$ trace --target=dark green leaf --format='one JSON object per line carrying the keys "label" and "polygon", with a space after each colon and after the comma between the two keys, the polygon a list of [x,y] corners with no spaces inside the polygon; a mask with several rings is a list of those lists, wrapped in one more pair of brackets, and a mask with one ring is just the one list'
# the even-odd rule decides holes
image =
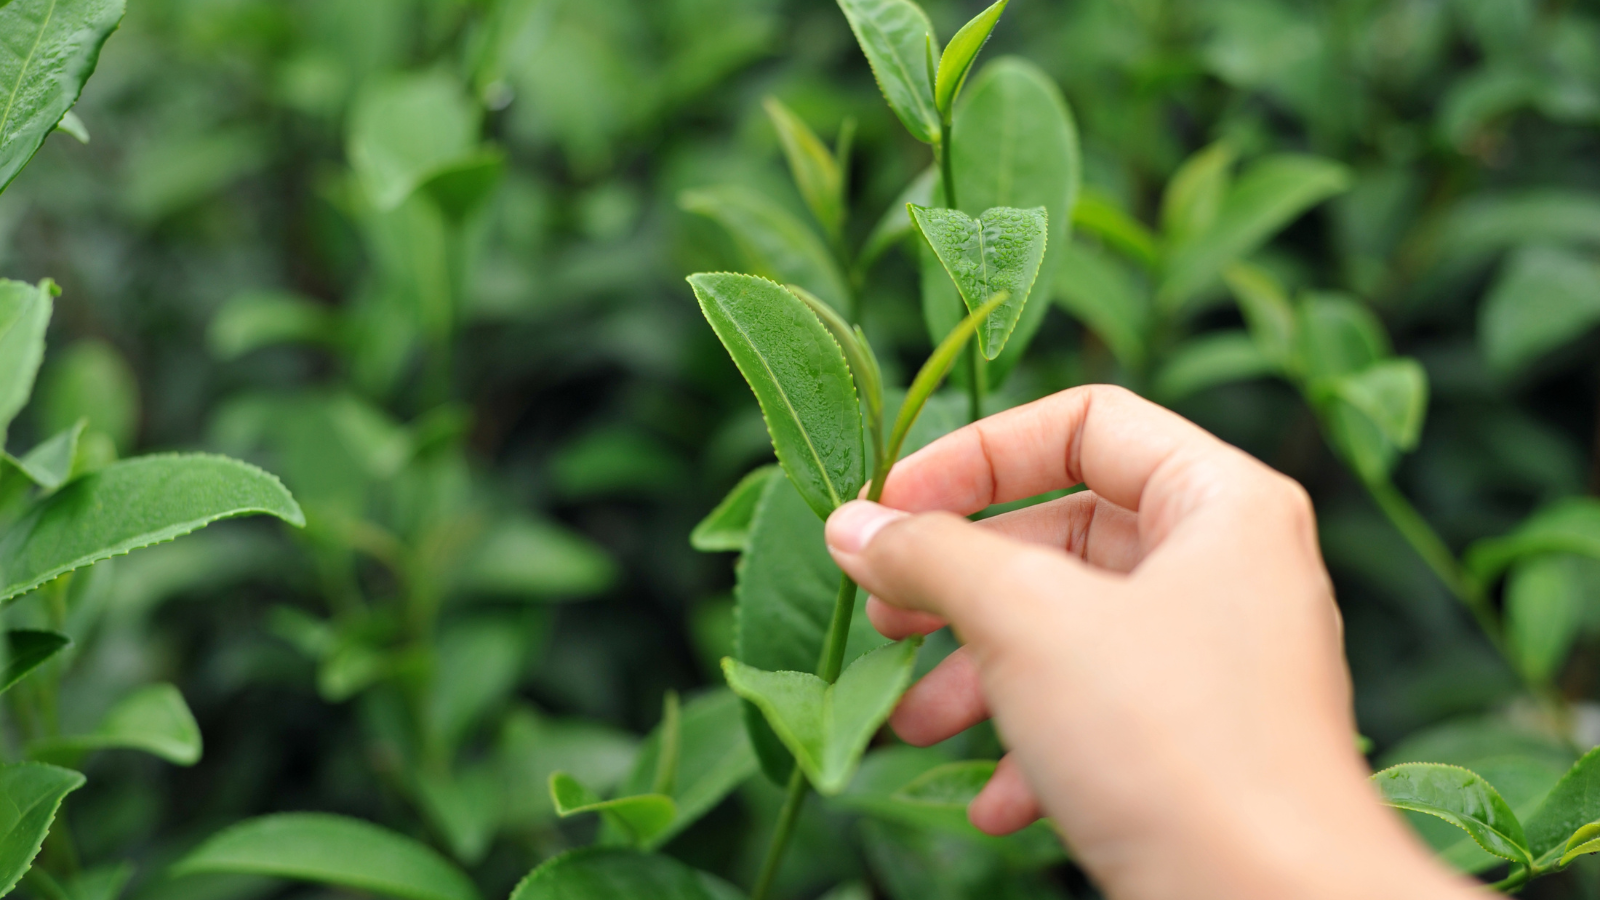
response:
{"label": "dark green leaf", "polygon": [[843,195],[843,179],[840,163],[805,122],[774,97],[764,99],[764,107],[778,135],[793,177],[803,199],[826,233],[835,240],[839,239],[845,216],[845,199]]}
{"label": "dark green leaf", "polygon": [[867,58],[885,99],[913,137],[925,143],[936,143],[940,139],[941,119],[934,95],[934,74],[930,69],[934,38],[932,26],[924,12],[912,0],[837,0]]}
{"label": "dark green leaf", "polygon": [[1162,197],[1161,222],[1167,240],[1177,242],[1205,232],[1215,223],[1231,183],[1231,171],[1237,154],[1226,142],[1218,142],[1198,152],[1185,161],[1169,182]]}
{"label": "dark green leaf", "polygon": [[35,669],[73,642],[65,635],[50,631],[15,629],[4,633],[7,644],[4,660],[4,669],[0,673],[0,692],[6,691]]}
{"label": "dark green leaf", "polygon": [[1469,570],[1483,582],[1491,581],[1515,561],[1526,557],[1548,553],[1569,553],[1600,560],[1600,502],[1591,498],[1571,498],[1552,503],[1538,510],[1509,535],[1481,540],[1470,547],[1464,559]]}
{"label": "dark green leaf", "polygon": [[441,69],[428,72],[392,76],[369,86],[355,99],[351,113],[348,141],[349,158],[372,204],[381,211],[395,210],[418,188],[435,176],[457,166],[477,152],[481,113],[455,78]]}
{"label": "dark green leaf", "polygon": [[1531,863],[1527,839],[1516,816],[1494,788],[1476,774],[1459,767],[1430,763],[1406,763],[1375,773],[1372,778],[1379,788],[1385,802],[1392,806],[1436,816],[1465,830],[1484,850],[1517,863]]}
{"label": "dark green leaf", "polygon": [[1526,676],[1537,683],[1549,683],[1560,671],[1583,623],[1586,589],[1590,586],[1583,570],[1584,560],[1563,554],[1546,554],[1517,563],[1511,570],[1505,592],[1506,641],[1516,663]]}
{"label": "dark green leaf", "polygon": [[935,79],[935,94],[936,106],[946,122],[950,121],[955,102],[977,56],[989,38],[1009,0],[998,0],[964,25],[951,39],[940,58]]}
{"label": "dark green leaf", "polygon": [[546,861],[521,881],[512,892],[510,900],[664,900],[742,900],[738,891],[711,875],[691,868],[669,857],[613,848],[589,848],[570,852]]}
{"label": "dark green leaf", "polygon": [[62,758],[70,760],[82,752],[104,749],[131,749],[143,751],[178,765],[189,766],[199,761],[203,749],[199,728],[180,692],[172,684],[155,684],[140,688],[121,700],[109,711],[96,730],[87,734],[44,739],[29,746],[29,752],[36,757],[48,759]]}
{"label": "dark green leaf", "polygon": [[25,762],[0,767],[0,797],[4,802],[4,818],[0,825],[0,895],[9,893],[29,868],[40,849],[64,797],[84,784],[84,777],[78,772],[40,763]]}
{"label": "dark green leaf", "polygon": [[702,310],[757,396],[780,463],[815,513],[823,519],[844,502],[855,497],[865,480],[861,417],[853,383],[841,349],[814,314],[797,297],[777,284],[751,276],[727,274],[700,274],[689,277]]}
{"label": "dark green leaf", "polygon": [[73,482],[35,504],[0,540],[0,601],[16,597],[68,571],[187,534],[220,519],[259,513],[272,515],[300,527],[305,519],[297,504],[276,478],[246,463],[212,455],[158,455],[120,462]]}
{"label": "dark green leaf", "polygon": [[758,502],[770,479],[780,471],[778,466],[759,467],[742,478],[721,502],[690,532],[690,545],[700,552],[743,551],[748,548],[752,523]]}
{"label": "dark green leaf", "polygon": [[466,875],[430,848],[411,839],[360,820],[322,813],[283,813],[244,821],[216,834],[172,867],[173,875],[196,873],[248,873],[295,879],[350,888],[408,900],[478,900],[478,892]]}
{"label": "dark green leaf", "polygon": [[213,355],[222,360],[234,359],[259,348],[293,342],[328,344],[336,338],[336,322],[330,310],[325,306],[294,294],[265,291],[250,291],[232,297],[219,309],[208,330],[207,341]]}
{"label": "dark green leaf", "polygon": [[1219,385],[1273,375],[1282,370],[1265,355],[1251,336],[1242,331],[1231,330],[1211,333],[1194,338],[1176,348],[1155,377],[1152,393],[1164,403],[1174,403],[1190,395]]}
{"label": "dark green leaf", "polygon": [[75,425],[53,436],[35,447],[20,459],[12,458],[10,462],[37,485],[47,491],[57,490],[72,474],[80,438],[87,424],[87,419],[80,419]]}
{"label": "dark green leaf", "polygon": [[1043,261],[1048,229],[1047,215],[1043,207],[1025,210],[1005,207],[990,208],[975,220],[956,210],[912,207],[912,217],[959,291],[969,311],[976,311],[1002,292],[1008,299],[987,316],[978,331],[979,346],[986,359],[993,360],[1000,354],[1020,318]]}
{"label": "dark green leaf", "polygon": [[642,845],[652,840],[671,824],[676,815],[676,806],[671,797],[653,793],[620,797],[605,801],[564,772],[555,772],[550,776],[549,789],[553,804],[558,815],[565,817],[592,812],[600,813],[625,833],[633,844]]}
{"label": "dark green leaf", "polygon": [[1150,300],[1147,293],[1124,267],[1104,254],[1075,242],[1069,242],[1063,252],[1055,283],[1055,299],[1068,312],[1089,327],[1109,348],[1123,367],[1136,371],[1143,365],[1146,354],[1145,342],[1150,310]]}
{"label": "dark green leaf", "polygon": [[837,794],[847,786],[872,736],[888,717],[910,680],[920,637],[873,650],[852,663],[833,685],[810,673],[763,671],[729,658],[724,661],[724,673],[735,693],[758,706],[775,732],[794,756],[812,785],[823,794]]}
{"label": "dark green leaf", "polygon": [[12,0],[0,5],[0,95],[8,98],[0,110],[0,192],[11,182],[75,104],[86,81],[96,68],[102,45],[123,18],[124,0]]}
{"label": "dark green leaf", "polygon": [[1542,357],[1581,337],[1600,321],[1600,266],[1589,256],[1556,247],[1529,247],[1517,251],[1503,269],[1479,311],[1479,340],[1488,361],[1504,374],[1514,374],[1538,361]]}
{"label": "dark green leaf", "polygon": [[[8,425],[27,403],[44,353],[44,339],[52,311],[52,298],[60,293],[52,281],[46,280],[35,285],[9,280],[0,280],[0,450],[4,449]],[[0,7],[0,17],[5,16],[5,9]]]}
{"label": "dark green leaf", "polygon": [[[670,824],[654,836],[646,846],[660,846],[701,818],[743,782],[757,773],[757,761],[747,733],[740,699],[727,689],[715,689],[696,697],[683,706],[679,731],[678,763],[669,793],[676,805],[676,814]],[[621,790],[627,795],[647,793],[654,787],[655,775],[662,759],[663,729],[658,727],[642,744],[632,771]]]}
{"label": "dark green leaf", "polygon": [[1539,808],[1526,822],[1527,844],[1536,860],[1545,865],[1547,856],[1558,852],[1571,835],[1588,823],[1600,820],[1600,748],[1595,748],[1583,756],[1554,787]]}
{"label": "dark green leaf", "polygon": [[773,201],[750,189],[734,184],[686,191],[680,195],[679,205],[687,211],[711,218],[723,226],[747,258],[756,273],[779,282],[797,284],[820,297],[837,310],[849,312],[849,289],[833,256],[815,232]]}

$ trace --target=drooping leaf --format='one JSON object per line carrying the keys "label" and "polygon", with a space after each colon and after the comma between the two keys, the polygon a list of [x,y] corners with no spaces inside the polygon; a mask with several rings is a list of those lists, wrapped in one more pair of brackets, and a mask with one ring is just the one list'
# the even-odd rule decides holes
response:
{"label": "drooping leaf", "polygon": [[837,310],[849,311],[849,288],[832,255],[815,232],[776,203],[755,191],[735,184],[684,191],[678,200],[683,209],[715,220],[725,229],[747,258],[756,273],[782,283],[797,284],[822,298]]}
{"label": "drooping leaf", "polygon": [[697,900],[743,900],[740,892],[713,876],[689,867],[671,857],[615,848],[594,847],[570,852],[546,861],[524,878],[512,892],[510,900]]}
{"label": "drooping leaf", "polygon": [[831,238],[837,240],[843,226],[845,211],[841,163],[802,119],[774,97],[768,96],[762,103],[778,135],[792,175],[802,197],[820,225]]}
{"label": "drooping leaf", "polygon": [[1167,240],[1178,241],[1203,232],[1215,223],[1231,183],[1231,170],[1237,155],[1227,142],[1218,142],[1207,147],[1187,159],[1170,180],[1162,197],[1161,224]]}
{"label": "drooping leaf", "polygon": [[757,706],[819,792],[836,795],[847,786],[871,737],[888,717],[910,680],[920,638],[914,638],[871,651],[852,663],[832,686],[817,676],[802,672],[773,672],[760,670],[730,658],[724,661],[724,673],[732,690]]}
{"label": "drooping leaf", "polygon": [[349,158],[371,203],[381,212],[395,209],[428,180],[458,165],[477,152],[481,113],[455,77],[440,69],[428,72],[394,75],[365,88],[353,103],[348,138]]}
{"label": "drooping leaf", "polygon": [[[668,793],[676,804],[676,815],[669,824],[646,843],[647,848],[661,846],[705,815],[744,781],[757,773],[757,761],[744,724],[741,699],[726,689],[714,689],[696,697],[683,706],[679,726],[678,764]],[[662,760],[664,728],[657,728],[641,746],[632,771],[621,789],[625,795],[649,793]]]}
{"label": "drooping leaf", "polygon": [[84,85],[96,67],[103,43],[120,23],[124,9],[124,0],[12,0],[0,6],[0,96],[7,99],[0,107],[0,191],[4,190],[76,103]]}
{"label": "drooping leaf", "polygon": [[1557,247],[1535,246],[1517,250],[1506,264],[1483,303],[1479,317],[1479,342],[1489,362],[1504,375],[1516,374],[1544,356],[1581,337],[1600,322],[1600,266],[1590,256]]}
{"label": "drooping leaf", "polygon": [[263,347],[295,342],[318,344],[331,343],[337,335],[335,318],[327,307],[300,296],[281,292],[250,291],[232,297],[219,309],[208,330],[207,342],[212,353],[218,359],[231,360]]}
{"label": "drooping leaf", "polygon": [[12,599],[66,572],[189,533],[221,519],[253,514],[270,514],[299,527],[306,521],[298,505],[275,477],[247,464],[218,456],[197,454],[151,456],[120,462],[71,483],[35,504],[0,540],[0,600]]}
{"label": "drooping leaf", "polygon": [[1565,845],[1563,854],[1558,861],[1558,865],[1564,867],[1581,856],[1586,855],[1600,853],[1600,821],[1586,825],[1575,832]]}
{"label": "drooping leaf", "polygon": [[797,297],[777,284],[750,275],[700,274],[689,277],[704,314],[756,394],[781,465],[814,512],[822,519],[859,491],[866,478],[861,419],[853,382],[841,349],[814,314]]}
{"label": "drooping leaf", "polygon": [[511,514],[492,522],[463,560],[454,580],[455,589],[463,593],[540,602],[581,599],[601,593],[617,581],[617,566],[608,553],[589,539],[554,522],[521,514]]}
{"label": "drooping leaf", "polygon": [[1020,318],[1042,264],[1047,241],[1048,221],[1044,207],[1024,210],[1006,207],[991,208],[975,220],[956,210],[912,207],[912,217],[959,291],[969,311],[975,311],[1003,292],[1009,298],[986,317],[978,331],[979,346],[985,358],[993,361],[1000,353]]}
{"label": "drooping leaf", "polygon": [[890,106],[913,137],[927,144],[940,141],[941,119],[934,93],[935,73],[929,70],[937,48],[932,26],[923,10],[911,0],[837,0],[867,58],[881,91]]}
{"label": "drooping leaf", "polygon": [[1590,586],[1583,573],[1584,559],[1563,554],[1547,554],[1528,559],[1514,566],[1508,579],[1505,594],[1506,642],[1517,665],[1529,679],[1546,684],[1558,674],[1583,623],[1585,589]]}
{"label": "drooping leaf", "polygon": [[1251,336],[1242,331],[1226,330],[1203,335],[1190,340],[1176,348],[1156,375],[1152,390],[1163,402],[1171,403],[1215,386],[1272,375],[1280,371],[1277,365],[1264,354]]}
{"label": "drooping leaf", "polygon": [[[35,285],[9,280],[0,280],[0,450],[4,449],[7,430],[11,422],[27,403],[44,353],[44,338],[52,310],[52,298],[59,293],[53,282],[46,280]],[[0,17],[7,11],[0,7]]]}
{"label": "drooping leaf", "polygon": [[1090,328],[1110,349],[1119,362],[1128,369],[1139,370],[1146,357],[1146,339],[1151,301],[1125,267],[1107,256],[1075,242],[1070,242],[1064,250],[1056,278],[1054,296],[1059,305]]}
{"label": "drooping leaf", "polygon": [[590,812],[599,813],[626,835],[631,843],[642,846],[649,842],[669,826],[676,815],[676,804],[670,796],[654,793],[626,796],[605,800],[562,771],[551,774],[549,786],[552,801],[558,815],[564,818]]}
{"label": "drooping leaf", "polygon": [[1547,553],[1567,553],[1600,560],[1600,502],[1592,498],[1568,498],[1550,504],[1537,511],[1508,535],[1480,540],[1470,547],[1465,557],[1467,569],[1483,582],[1490,581],[1519,559]]}
{"label": "drooping leaf", "polygon": [[4,658],[4,669],[0,673],[0,694],[9,689],[34,670],[73,642],[64,634],[40,630],[13,629],[5,632],[6,650]]}
{"label": "drooping leaf", "polygon": [[1224,276],[1246,322],[1249,332],[1264,355],[1285,371],[1293,371],[1295,347],[1295,311],[1284,289],[1271,274],[1260,268],[1246,263],[1235,263],[1225,270]]}
{"label": "drooping leaf", "polygon": [[940,58],[935,79],[935,105],[945,121],[949,121],[957,98],[980,51],[989,38],[1009,0],[998,0],[965,24],[951,39]]}
{"label": "drooping leaf", "polygon": [[1527,845],[1536,861],[1545,864],[1547,857],[1560,851],[1569,837],[1589,822],[1600,821],[1600,748],[1595,748],[1584,755],[1553,788],[1538,809],[1528,818],[1526,823]]}
{"label": "drooping leaf", "polygon": [[21,458],[9,458],[12,464],[38,486],[48,491],[56,490],[71,476],[80,438],[87,425],[87,419],[80,419],[75,425],[55,435],[36,446]]}
{"label": "drooping leaf", "polygon": [[6,814],[0,832],[0,895],[9,893],[30,867],[49,831],[63,798],[84,783],[84,776],[78,772],[36,762],[0,766],[0,792]]}
{"label": "drooping leaf", "polygon": [[295,879],[355,889],[408,900],[479,900],[477,890],[465,874],[430,848],[414,840],[357,819],[321,813],[283,813],[247,820],[217,833],[172,867],[173,876],[194,873],[247,873]]}
{"label": "drooping leaf", "polygon": [[29,753],[37,758],[70,760],[83,752],[104,749],[133,749],[143,751],[178,765],[189,766],[199,761],[202,751],[202,741],[199,728],[181,694],[174,685],[162,683],[139,688],[113,706],[97,728],[88,734],[43,739],[29,746]]}
{"label": "drooping leaf", "polygon": [[778,466],[759,467],[742,478],[728,494],[690,533],[690,545],[700,552],[743,551],[748,547],[752,522],[758,502],[770,479],[780,472]]}
{"label": "drooping leaf", "polygon": [[1476,774],[1460,767],[1429,763],[1405,763],[1376,773],[1372,777],[1388,805],[1441,818],[1463,829],[1486,851],[1517,863],[1531,864],[1528,840],[1516,816],[1494,788]]}

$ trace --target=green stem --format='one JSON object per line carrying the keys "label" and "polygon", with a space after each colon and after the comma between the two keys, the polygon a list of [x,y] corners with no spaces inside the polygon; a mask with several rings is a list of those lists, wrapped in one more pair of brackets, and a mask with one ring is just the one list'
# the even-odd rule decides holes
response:
{"label": "green stem", "polygon": [[785,802],[775,826],[775,830],[751,895],[751,900],[766,900],[777,874],[805,799],[809,791],[809,784],[797,764],[790,779]]}
{"label": "green stem", "polygon": [[1364,480],[1366,488],[1385,515],[1447,588],[1471,613],[1492,644],[1504,655],[1506,650],[1500,623],[1481,585],[1464,570],[1449,547],[1403,494],[1387,479]]}
{"label": "green stem", "polygon": [[983,370],[976,341],[972,341],[966,349],[968,385],[968,405],[969,421],[975,422],[983,417],[983,397],[984,393]]}
{"label": "green stem", "polygon": [[946,208],[953,209],[959,209],[956,193],[951,148],[951,124],[947,122],[942,126],[940,143],[935,147],[935,153],[940,167],[943,193]]}
{"label": "green stem", "polygon": [[1504,879],[1489,886],[1490,889],[1501,893],[1508,893],[1523,886],[1530,880],[1534,873],[1529,867],[1519,867]]}
{"label": "green stem", "polygon": [[837,680],[841,671],[852,619],[857,586],[848,574],[841,574],[841,581],[829,627],[818,666],[818,676],[830,684]]}

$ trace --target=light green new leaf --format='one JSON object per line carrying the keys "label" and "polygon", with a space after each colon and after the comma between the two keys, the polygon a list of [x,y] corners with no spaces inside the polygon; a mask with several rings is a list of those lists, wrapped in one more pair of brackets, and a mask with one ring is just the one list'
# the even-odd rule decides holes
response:
{"label": "light green new leaf", "polygon": [[1006,207],[991,208],[975,220],[956,210],[911,207],[912,218],[958,289],[969,312],[978,310],[1001,292],[1009,298],[986,316],[978,331],[979,346],[986,359],[993,360],[999,355],[1021,316],[1042,264],[1047,241],[1048,219],[1043,207],[1025,210]]}
{"label": "light green new leaf", "polygon": [[557,814],[563,818],[590,812],[600,813],[611,823],[625,834],[634,845],[645,845],[668,827],[676,815],[676,804],[670,796],[654,793],[627,796],[604,800],[564,772],[555,772],[550,776],[549,791]]}
{"label": "light green new leaf", "polygon": [[76,103],[84,85],[96,67],[102,45],[123,18],[124,0],[12,0],[0,4],[0,109],[0,192],[11,182]]}
{"label": "light green new leaf", "polygon": [[1396,358],[1378,362],[1360,371],[1314,384],[1311,392],[1323,402],[1341,402],[1358,411],[1374,424],[1385,439],[1401,450],[1412,450],[1419,441],[1427,406],[1428,386],[1426,372],[1416,360],[1409,358]]}
{"label": "light green new leaf", "polygon": [[[661,846],[705,815],[733,790],[757,772],[758,763],[747,732],[740,699],[727,689],[715,689],[702,694],[683,705],[678,726],[678,760],[667,792],[676,804],[676,815],[669,824],[646,843],[647,848]],[[642,744],[631,772],[620,791],[625,795],[646,794],[656,788],[668,724],[665,720]]]}
{"label": "light green new leaf", "polygon": [[950,121],[955,102],[977,56],[989,38],[1009,0],[998,0],[963,26],[951,39],[940,58],[935,83],[936,106],[946,123]]}
{"label": "light green new leaf", "polygon": [[766,672],[728,658],[723,661],[724,675],[735,692],[757,706],[820,794],[834,795],[846,788],[870,739],[891,713],[910,680],[920,638],[895,643],[867,653],[844,670],[835,685],[807,672]]}
{"label": "light green new leaf", "polygon": [[1184,162],[1169,182],[1163,195],[1161,210],[1161,225],[1168,241],[1178,241],[1203,232],[1214,225],[1231,183],[1231,170],[1237,155],[1227,142],[1218,142],[1196,153]]}
{"label": "light green new leaf", "polygon": [[1252,337],[1263,354],[1285,371],[1293,371],[1296,326],[1294,309],[1282,285],[1268,271],[1247,263],[1236,263],[1225,269],[1224,278],[1234,296]]}
{"label": "light green new leaf", "polygon": [[1489,362],[1503,374],[1514,375],[1542,357],[1580,338],[1600,321],[1600,264],[1587,255],[1555,247],[1534,246],[1518,250],[1509,260],[1486,297],[1479,314],[1479,342]]}
{"label": "light green new leaf", "polygon": [[173,876],[197,873],[235,873],[265,875],[339,886],[409,900],[480,900],[475,887],[465,874],[426,845],[364,821],[323,813],[284,813],[243,821],[211,837],[170,869]]}
{"label": "light green new leaf", "polygon": [[1538,683],[1548,683],[1560,670],[1583,623],[1588,580],[1584,578],[1583,559],[1565,554],[1545,554],[1517,563],[1510,572],[1505,592],[1506,642],[1515,662],[1527,677]]}
{"label": "light green new leaf", "polygon": [[347,154],[370,201],[380,212],[396,209],[418,188],[433,177],[461,164],[477,152],[482,113],[464,91],[458,79],[443,70],[395,75],[366,87],[355,99],[350,116]]}
{"label": "light green new leaf", "polygon": [[45,739],[29,746],[29,753],[37,758],[69,760],[82,752],[103,749],[131,749],[140,750],[181,766],[194,765],[202,756],[202,740],[200,730],[180,692],[174,685],[162,683],[142,687],[118,702],[108,713],[96,730],[88,734]]}
{"label": "light green new leaf", "polygon": [[63,798],[85,782],[83,775],[74,771],[40,763],[25,762],[0,767],[0,842],[0,896],[9,893],[29,868],[43,843]]}
{"label": "light green new leaf", "polygon": [[837,0],[865,54],[885,99],[913,137],[925,143],[938,143],[942,122],[934,95],[934,74],[930,69],[933,53],[937,50],[932,25],[920,7],[910,0]]}
{"label": "light green new leaf", "polygon": [[57,490],[71,476],[80,437],[87,425],[87,419],[80,419],[75,425],[53,436],[35,447],[21,458],[8,457],[8,461],[37,485],[47,491]]}
{"label": "light green new leaf", "polygon": [[1452,823],[1466,831],[1484,850],[1515,863],[1528,864],[1532,861],[1523,828],[1512,811],[1494,788],[1473,772],[1460,767],[1431,763],[1405,763],[1376,773],[1372,777],[1387,804],[1394,807],[1428,814]]}
{"label": "light green new leaf", "polygon": [[1572,835],[1565,846],[1564,851],[1558,862],[1559,866],[1564,867],[1579,857],[1584,855],[1600,853],[1600,822],[1594,822],[1581,828]]}
{"label": "light green new leaf", "polygon": [[510,514],[490,523],[461,564],[452,583],[460,593],[542,602],[583,599],[603,592],[617,581],[617,565],[607,552],[586,537],[556,523],[522,514]]}
{"label": "light green new leaf", "polygon": [[6,650],[4,658],[4,668],[0,672],[0,693],[6,691],[35,669],[73,642],[65,635],[50,631],[17,629],[5,632]]}
{"label": "light green new leaf", "polygon": [[219,309],[207,332],[207,342],[213,356],[222,360],[232,360],[259,348],[286,343],[330,344],[337,338],[337,322],[330,308],[294,294],[269,291],[247,291],[231,298]]}
{"label": "light green new leaf", "polygon": [[1600,746],[1583,756],[1556,785],[1526,823],[1527,843],[1534,857],[1541,865],[1546,863],[1546,857],[1559,852],[1571,835],[1590,822],[1600,821]]}
{"label": "light green new leaf", "polygon": [[690,867],[670,857],[616,848],[592,847],[566,853],[546,861],[524,878],[511,893],[510,900],[667,900],[743,900],[740,892],[713,876]]}
{"label": "light green new leaf", "polygon": [[748,547],[751,527],[757,505],[770,479],[780,471],[777,466],[763,466],[749,473],[741,479],[722,501],[690,532],[690,545],[700,552],[743,551]]}
{"label": "light green new leaf", "polygon": [[1470,547],[1464,558],[1469,572],[1486,584],[1519,559],[1547,553],[1568,553],[1600,560],[1600,501],[1593,498],[1568,498],[1550,504],[1537,511],[1508,535],[1480,540]]}
{"label": "light green new leaf", "polygon": [[823,519],[844,502],[855,497],[865,481],[862,423],[854,385],[842,350],[815,315],[795,295],[776,284],[753,276],[718,273],[693,275],[689,278],[704,314],[758,398],[780,464],[815,513]]}
{"label": "light green new leaf", "polygon": [[1212,227],[1181,242],[1171,250],[1159,297],[1161,307],[1173,313],[1181,310],[1199,294],[1211,288],[1229,264],[1253,252],[1311,207],[1348,188],[1352,178],[1344,166],[1312,156],[1281,155],[1264,158],[1243,173],[1226,197]]}
{"label": "light green new leaf", "polygon": [[35,285],[9,280],[0,280],[0,450],[4,449],[8,425],[27,403],[44,353],[44,340],[52,310],[52,299],[60,290],[48,279]]}
{"label": "light green new leaf", "polygon": [[1150,305],[1149,297],[1122,264],[1097,251],[1076,242],[1069,242],[1063,251],[1055,282],[1054,298],[1068,313],[1081,321],[1103,341],[1122,365],[1131,370],[1137,370],[1144,364]]}
{"label": "light green new leaf", "polygon": [[1263,353],[1252,337],[1243,331],[1229,330],[1202,335],[1179,345],[1157,373],[1153,385],[1153,395],[1165,403],[1173,403],[1198,392],[1220,385],[1272,375],[1282,370]]}
{"label": "light green new leaf", "polygon": [[72,482],[34,504],[0,540],[0,601],[17,597],[68,571],[187,534],[221,519],[253,514],[270,514],[299,527],[305,523],[302,511],[278,479],[254,466],[219,456],[193,455],[157,455],[119,462]]}
{"label": "light green new leaf", "polygon": [[723,226],[747,258],[756,273],[780,282],[797,284],[822,298],[837,310],[849,310],[849,289],[832,255],[815,232],[776,203],[755,191],[736,185],[723,185],[682,192],[679,205],[687,211],[713,219]]}
{"label": "light green new leaf", "polygon": [[838,240],[843,226],[845,211],[841,165],[832,152],[815,134],[805,122],[774,97],[768,96],[762,103],[777,133],[797,188],[817,221],[831,238]]}

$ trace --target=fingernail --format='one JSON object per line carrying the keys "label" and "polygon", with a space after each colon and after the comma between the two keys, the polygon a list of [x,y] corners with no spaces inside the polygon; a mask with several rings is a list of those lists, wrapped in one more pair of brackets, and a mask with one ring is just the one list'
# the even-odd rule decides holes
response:
{"label": "fingernail", "polygon": [[831,551],[847,554],[856,554],[862,552],[882,527],[893,521],[905,517],[907,513],[867,501],[858,500],[849,502],[839,507],[828,519],[825,532],[827,544]]}

